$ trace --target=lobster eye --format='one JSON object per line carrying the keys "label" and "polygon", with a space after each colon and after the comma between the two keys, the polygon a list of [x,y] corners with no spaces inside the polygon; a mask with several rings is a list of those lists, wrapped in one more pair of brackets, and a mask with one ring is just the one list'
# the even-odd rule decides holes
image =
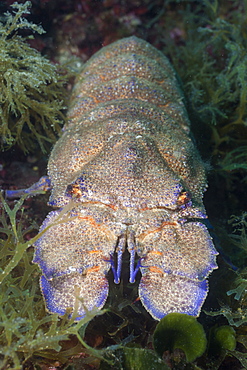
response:
{"label": "lobster eye", "polygon": [[82,196],[86,189],[85,185],[85,181],[83,177],[79,177],[75,182],[67,186],[66,193],[66,195],[73,199],[78,198],[79,198]]}
{"label": "lobster eye", "polygon": [[82,192],[79,185],[77,184],[71,184],[72,185],[68,185],[66,192],[66,195],[70,196],[72,198],[80,198],[82,196]]}
{"label": "lobster eye", "polygon": [[188,204],[191,200],[191,195],[188,191],[182,190],[179,195],[177,201],[177,205],[181,207]]}

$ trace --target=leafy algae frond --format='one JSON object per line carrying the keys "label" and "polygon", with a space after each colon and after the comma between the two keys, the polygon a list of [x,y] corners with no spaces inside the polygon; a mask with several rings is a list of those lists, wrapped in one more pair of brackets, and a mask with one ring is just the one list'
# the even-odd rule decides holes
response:
{"label": "leafy algae frond", "polygon": [[16,143],[26,152],[34,149],[34,141],[38,142],[43,152],[48,142],[54,142],[63,120],[63,100],[66,95],[64,82],[58,72],[56,66],[53,65],[36,50],[30,47],[27,42],[27,39],[32,37],[18,35],[19,31],[28,30],[41,34],[45,32],[42,27],[28,21],[21,15],[30,13],[28,9],[32,3],[28,1],[23,4],[14,3],[12,6],[13,10],[13,15],[8,12],[0,23],[0,138],[1,136],[0,146],[2,150],[7,149]]}

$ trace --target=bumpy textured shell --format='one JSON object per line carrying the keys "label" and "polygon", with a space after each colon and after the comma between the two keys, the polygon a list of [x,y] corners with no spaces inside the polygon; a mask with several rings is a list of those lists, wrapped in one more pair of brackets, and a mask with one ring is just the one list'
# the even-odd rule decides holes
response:
{"label": "bumpy textured shell", "polygon": [[179,312],[197,316],[207,295],[207,276],[216,266],[215,257],[217,253],[206,228],[202,222],[205,216],[202,200],[206,185],[204,167],[190,136],[189,122],[175,74],[166,57],[148,43],[133,36],[116,42],[102,49],[87,62],[74,88],[69,111],[69,123],[53,150],[47,167],[53,188],[49,204],[60,208],[49,214],[41,227],[41,231],[49,227],[36,244],[34,261],[42,268],[41,286],[49,311],[64,314],[67,307],[78,308],[78,319],[95,306],[102,308],[108,295],[107,272],[112,268],[116,284],[121,280],[121,255],[127,248],[130,258],[130,282],[134,282],[137,271],[141,270],[141,280],[139,286],[139,295],[143,304],[154,318],[159,319],[170,312]]}

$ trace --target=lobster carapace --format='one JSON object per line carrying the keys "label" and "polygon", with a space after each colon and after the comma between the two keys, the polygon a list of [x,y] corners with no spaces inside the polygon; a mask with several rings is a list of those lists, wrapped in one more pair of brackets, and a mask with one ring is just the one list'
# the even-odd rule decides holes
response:
{"label": "lobster carapace", "polygon": [[67,307],[74,307],[77,301],[78,319],[84,316],[86,309],[90,310],[95,306],[102,308],[108,295],[108,271],[112,269],[115,283],[120,282],[122,254],[127,249],[129,253],[129,281],[134,282],[139,268],[141,272],[139,295],[142,303],[154,318],[159,319],[171,311],[198,315],[208,292],[207,277],[216,266],[216,251],[203,220],[206,216],[202,200],[206,185],[204,166],[190,136],[190,125],[183,102],[183,98],[171,65],[163,54],[142,39],[131,37],[116,42],[100,50],[85,65],[74,87],[68,113],[69,123],[53,149],[48,164],[48,173],[52,188],[49,204],[59,209],[49,213],[41,228],[48,228],[36,244],[34,260],[42,268],[41,287],[49,311],[64,314]]}

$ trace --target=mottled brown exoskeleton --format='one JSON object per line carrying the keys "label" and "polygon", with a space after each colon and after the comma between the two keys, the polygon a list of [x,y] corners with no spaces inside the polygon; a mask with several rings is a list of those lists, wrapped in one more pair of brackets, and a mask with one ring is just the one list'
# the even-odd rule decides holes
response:
{"label": "mottled brown exoskeleton", "polygon": [[[146,42],[134,36],[116,42],[100,50],[86,63],[74,88],[68,113],[69,123],[52,151],[48,166],[48,174],[51,182],[52,190],[49,204],[59,208],[48,215],[41,228],[49,227],[36,244],[34,260],[42,268],[41,286],[49,311],[64,314],[67,307],[74,307],[77,299],[82,298],[78,304],[78,320],[85,315],[85,306],[89,311],[95,306],[101,308],[105,303],[108,293],[107,272],[112,269],[116,284],[121,280],[121,261],[123,252],[127,249],[129,253],[129,280],[134,282],[137,271],[141,271],[139,294],[142,303],[154,318],[159,319],[170,312],[179,312],[197,316],[207,295],[207,276],[216,266],[216,251],[203,221],[206,216],[202,200],[206,185],[204,166],[190,135],[190,125],[184,105],[183,98],[171,65],[163,54]],[[60,221],[55,224],[61,214]]]}

